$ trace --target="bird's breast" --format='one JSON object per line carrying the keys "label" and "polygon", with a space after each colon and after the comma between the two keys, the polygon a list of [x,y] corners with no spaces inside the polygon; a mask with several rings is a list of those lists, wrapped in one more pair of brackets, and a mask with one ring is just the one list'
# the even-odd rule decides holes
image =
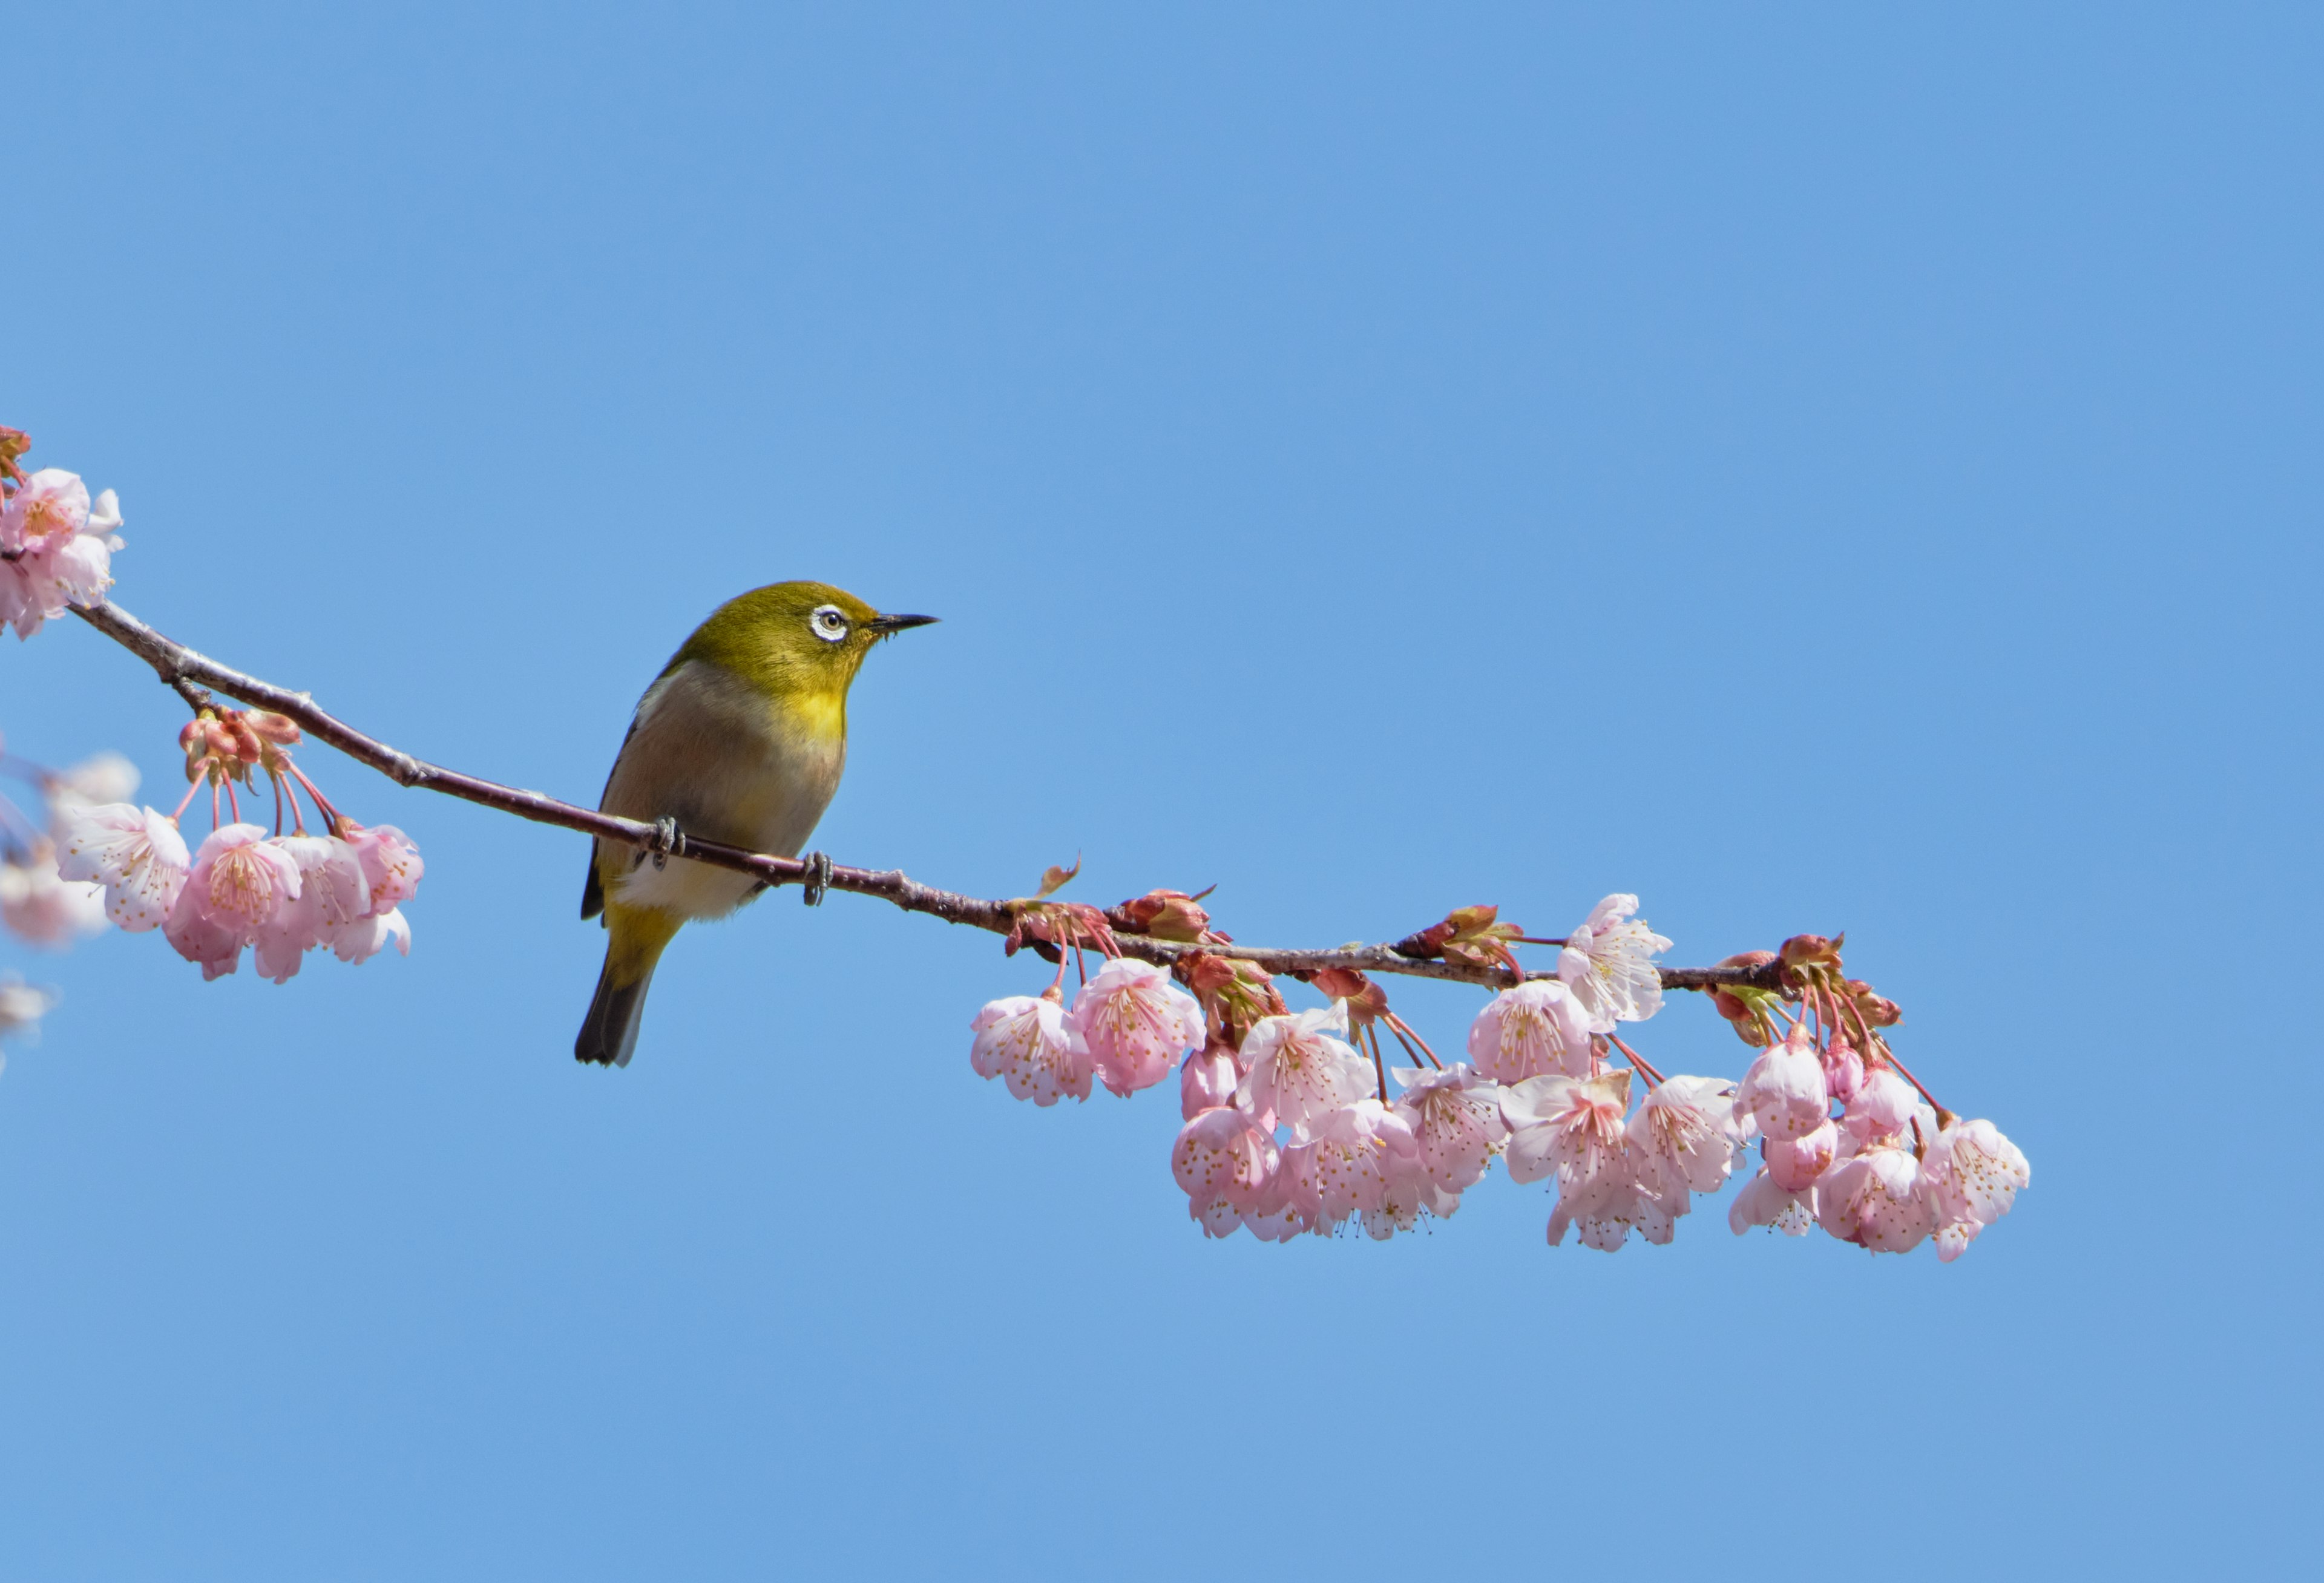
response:
{"label": "bird's breast", "polygon": [[[642,820],[674,817],[687,835],[783,856],[798,856],[837,788],[844,767],[844,699],[771,700],[722,668],[693,660],[658,682],[641,703],[635,725],[607,789],[604,811]],[[752,889],[746,876],[680,860],[656,870],[650,862],[620,875],[619,898],[632,906],[665,907],[693,917],[731,911]]]}

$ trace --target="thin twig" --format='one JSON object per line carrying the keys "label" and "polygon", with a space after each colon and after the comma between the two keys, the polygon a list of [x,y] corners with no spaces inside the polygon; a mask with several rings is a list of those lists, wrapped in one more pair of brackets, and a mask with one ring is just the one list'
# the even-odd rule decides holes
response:
{"label": "thin twig", "polygon": [[[71,607],[75,614],[150,664],[160,677],[196,711],[217,706],[211,692],[282,714],[317,739],[402,785],[441,793],[528,819],[651,851],[661,845],[655,825],[590,810],[534,791],[508,787],[423,761],[358,731],[323,710],[310,696],[235,670],[166,637],[110,602]],[[1167,967],[1194,952],[1251,962],[1272,973],[1305,974],[1333,967],[1498,987],[1508,981],[1506,970],[1406,954],[1386,943],[1326,950],[1277,949],[1222,943],[1184,943],[1145,937],[1120,907],[1106,913],[1123,953]],[[903,910],[1005,935],[1014,927],[1022,902],[977,898],[922,884],[898,871],[832,865],[827,888],[883,900]],[[751,875],[771,887],[805,882],[810,866],[798,861],[684,836],[684,858]],[[1752,968],[1660,968],[1665,989],[1781,988],[1778,963]]]}

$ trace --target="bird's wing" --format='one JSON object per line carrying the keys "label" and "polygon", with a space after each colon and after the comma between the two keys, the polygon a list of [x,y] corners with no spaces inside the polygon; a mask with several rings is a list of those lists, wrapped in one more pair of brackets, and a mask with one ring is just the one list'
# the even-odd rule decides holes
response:
{"label": "bird's wing", "polygon": [[[598,866],[595,843],[593,840],[579,916],[585,920],[601,916],[604,905],[604,891]],[[635,714],[624,737],[622,750],[625,752],[637,730],[637,719]],[[601,793],[600,810],[604,809],[606,795],[610,793],[613,771],[610,770],[605,793]],[[622,755],[617,752],[615,764],[617,768]]]}

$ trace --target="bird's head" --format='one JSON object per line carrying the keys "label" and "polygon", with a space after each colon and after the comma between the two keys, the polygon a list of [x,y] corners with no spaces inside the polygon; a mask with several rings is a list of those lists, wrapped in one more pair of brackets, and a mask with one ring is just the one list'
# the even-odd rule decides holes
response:
{"label": "bird's head", "polygon": [[868,651],[893,633],[936,621],[931,616],[883,614],[844,590],[817,582],[789,582],[755,589],[729,601],[709,618],[672,660],[670,669],[693,659],[707,660],[732,671],[770,696],[793,701],[843,699]]}

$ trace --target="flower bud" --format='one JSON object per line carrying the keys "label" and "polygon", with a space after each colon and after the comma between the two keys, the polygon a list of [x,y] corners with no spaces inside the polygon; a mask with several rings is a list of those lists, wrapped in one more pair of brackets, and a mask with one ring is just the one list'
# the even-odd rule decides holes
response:
{"label": "flower bud", "polygon": [[1856,1097],[1864,1083],[1865,1071],[1861,1057],[1845,1039],[1834,1037],[1821,1055],[1826,1083],[1831,1097],[1845,1106]]}
{"label": "flower bud", "polygon": [[1794,1139],[1762,1138],[1762,1149],[1769,1177],[1786,1192],[1803,1193],[1833,1163],[1838,1152],[1839,1127],[1828,1119],[1812,1132]]}
{"label": "flower bud", "polygon": [[288,717],[272,712],[254,710],[243,713],[241,719],[247,730],[260,739],[279,745],[286,746],[300,741],[302,733],[300,726]]}
{"label": "flower bud", "polygon": [[1786,971],[1828,965],[1834,967],[1840,966],[1840,939],[1830,939],[1817,934],[1801,934],[1791,937],[1783,943],[1779,954]]}
{"label": "flower bud", "polygon": [[1122,904],[1119,911],[1127,916],[1133,927],[1155,938],[1188,943],[1199,942],[1205,936],[1210,916],[1193,897],[1176,890],[1157,889]]}
{"label": "flower bud", "polygon": [[1901,1021],[1901,1009],[1895,1002],[1877,994],[1867,981],[1850,979],[1845,985],[1858,1014],[1869,1026],[1879,1027],[1895,1026]]}
{"label": "flower bud", "polygon": [[1233,1050],[1215,1042],[1204,1049],[1189,1054],[1181,1067],[1181,1118],[1190,1120],[1204,1110],[1231,1104],[1240,1076]]}

